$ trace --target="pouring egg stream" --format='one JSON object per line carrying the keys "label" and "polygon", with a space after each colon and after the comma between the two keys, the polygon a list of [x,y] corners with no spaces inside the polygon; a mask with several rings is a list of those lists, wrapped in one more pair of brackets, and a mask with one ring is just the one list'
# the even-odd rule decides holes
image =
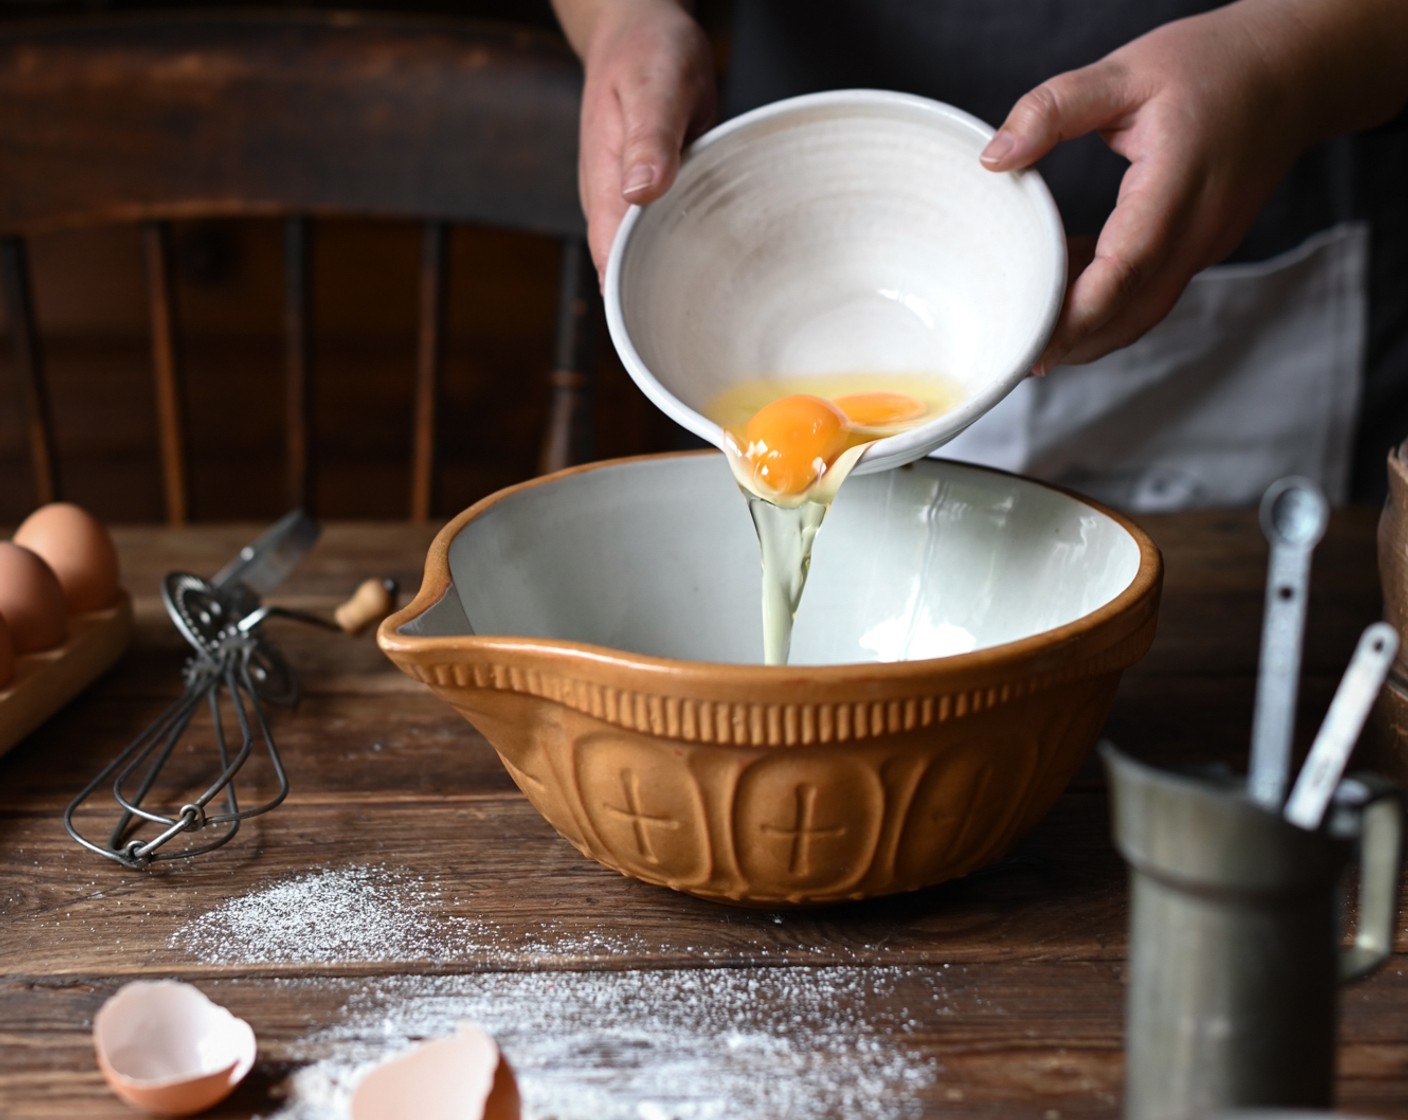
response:
{"label": "pouring egg stream", "polygon": [[764,662],[769,665],[787,664],[793,623],[807,578],[814,539],[841,484],[871,443],[924,423],[949,410],[962,395],[956,385],[936,375],[841,375],[751,380],[736,384],[712,400],[705,411],[725,430],[724,450],[732,471],[748,502],[761,548]]}

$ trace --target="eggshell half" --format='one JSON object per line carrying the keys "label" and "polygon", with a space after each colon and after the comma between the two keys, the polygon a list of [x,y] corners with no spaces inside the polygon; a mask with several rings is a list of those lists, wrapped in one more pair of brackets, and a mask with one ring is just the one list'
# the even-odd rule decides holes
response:
{"label": "eggshell half", "polygon": [[516,1079],[493,1038],[479,1026],[464,1022],[453,1036],[421,1044],[376,1066],[358,1084],[351,1103],[351,1120],[465,1120],[519,1120],[521,1104]]}
{"label": "eggshell half", "polygon": [[37,508],[20,525],[11,539],[40,556],[55,572],[70,611],[78,615],[110,606],[117,597],[120,585],[119,561],[116,547],[106,527],[88,511],[72,503],[54,502]]}
{"label": "eggshell half", "polygon": [[0,610],[8,624],[16,654],[32,653],[57,647],[65,641],[68,631],[68,613],[62,589],[53,570],[35,552],[9,541],[0,541]]}
{"label": "eggshell half", "polygon": [[98,1066],[113,1092],[132,1107],[161,1116],[186,1116],[201,1112],[226,1098],[253,1066],[257,1046],[250,1026],[207,998],[200,990],[179,981],[135,981],[121,987],[102,1007],[95,1018],[93,1032]]}

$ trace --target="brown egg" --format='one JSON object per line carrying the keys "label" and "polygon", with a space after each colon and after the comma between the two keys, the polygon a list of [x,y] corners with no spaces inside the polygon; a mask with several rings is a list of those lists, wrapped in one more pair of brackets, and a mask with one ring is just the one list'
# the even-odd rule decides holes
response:
{"label": "brown egg", "polygon": [[37,554],[13,542],[0,541],[0,612],[8,624],[15,654],[24,654],[53,648],[64,643],[68,632],[68,616],[63,592],[55,573]]}
{"label": "brown egg", "polygon": [[57,576],[70,611],[78,615],[110,606],[118,596],[120,582],[117,550],[105,526],[89,512],[72,503],[56,502],[42,506],[27,517],[15,532],[13,540],[42,557]]}
{"label": "brown egg", "polygon": [[7,622],[2,614],[0,614],[0,690],[4,689],[14,677],[15,661],[15,655],[13,639]]}

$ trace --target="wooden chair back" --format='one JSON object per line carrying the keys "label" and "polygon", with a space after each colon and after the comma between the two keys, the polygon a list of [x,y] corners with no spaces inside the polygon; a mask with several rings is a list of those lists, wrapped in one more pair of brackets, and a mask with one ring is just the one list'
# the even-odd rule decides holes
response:
{"label": "wooden chair back", "polygon": [[576,144],[581,71],[565,45],[545,32],[465,21],[334,14],[157,15],[0,25],[0,275],[36,504],[65,496],[27,254],[28,239],[55,231],[133,222],[141,228],[166,520],[177,524],[192,518],[180,325],[173,293],[172,225],[188,218],[272,217],[283,223],[284,449],[288,505],[312,507],[313,426],[310,243],[315,224],[330,218],[386,218],[419,222],[421,248],[408,516],[424,520],[431,512],[447,293],[446,238],[458,223],[527,231],[562,242],[555,340],[549,412],[543,417],[540,468],[553,469],[590,456],[591,322],[598,310],[595,277],[586,254],[576,183]]}

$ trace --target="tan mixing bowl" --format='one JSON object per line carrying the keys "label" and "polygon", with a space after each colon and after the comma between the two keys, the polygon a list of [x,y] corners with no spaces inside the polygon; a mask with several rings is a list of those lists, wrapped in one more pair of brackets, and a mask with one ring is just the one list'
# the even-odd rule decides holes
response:
{"label": "tan mixing bowl", "polygon": [[1096,740],[1123,671],[1147,651],[1155,631],[1162,571],[1158,548],[1131,522],[1078,496],[1018,477],[933,459],[848,480],[819,535],[788,667],[762,667],[758,548],[746,507],[720,454],[708,452],[638,458],[577,468],[502,491],[470,507],[441,530],[428,553],[423,585],[413,601],[381,623],[377,642],[395,663],[461,712],[490,741],[526,797],[580,851],[627,875],[710,899],[757,905],[823,904],[914,889],[967,874],[1001,855],[1048,810]]}

